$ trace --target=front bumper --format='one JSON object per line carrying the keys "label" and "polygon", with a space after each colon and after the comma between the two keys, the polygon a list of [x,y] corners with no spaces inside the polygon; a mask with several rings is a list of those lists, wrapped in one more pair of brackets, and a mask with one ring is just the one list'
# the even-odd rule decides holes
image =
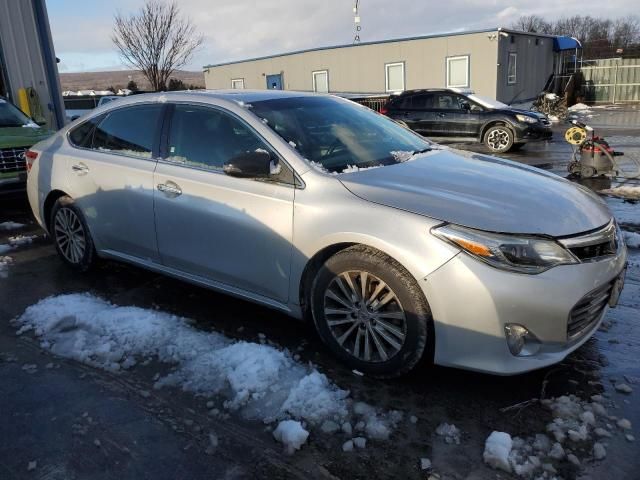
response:
{"label": "front bumper", "polygon": [[552,139],[553,133],[550,125],[546,125],[539,123],[537,124],[518,124],[515,129],[515,143],[519,143],[533,141],[542,141]]}
{"label": "front bumper", "polygon": [[[596,320],[577,336],[570,339],[567,332],[570,312],[587,294],[615,279],[622,271],[626,263],[626,248],[622,247],[616,256],[605,260],[573,265],[558,266],[538,275],[517,274],[490,267],[464,253],[459,254],[437,270],[422,280],[421,285],[431,308],[435,329],[435,364],[503,375],[511,375],[545,367],[559,362],[589,339],[597,329],[607,311],[606,307]],[[507,345],[504,328],[509,322],[524,326],[541,341],[540,349],[535,355],[524,357],[512,356]]]}
{"label": "front bumper", "polygon": [[18,192],[24,192],[26,188],[26,172],[17,172],[14,174],[5,174],[0,177],[0,195]]}

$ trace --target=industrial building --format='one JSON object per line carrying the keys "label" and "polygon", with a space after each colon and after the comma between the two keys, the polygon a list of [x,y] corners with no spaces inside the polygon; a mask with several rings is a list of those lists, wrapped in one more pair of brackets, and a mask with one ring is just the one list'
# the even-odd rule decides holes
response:
{"label": "industrial building", "polygon": [[39,121],[44,121],[49,128],[57,129],[65,125],[65,112],[62,99],[57,67],[46,7],[45,0],[0,0],[0,94],[19,106],[25,112]]}
{"label": "industrial building", "polygon": [[209,89],[224,89],[233,88],[264,89],[269,88],[336,93],[387,94],[411,89],[449,87],[470,88],[479,94],[508,103],[532,100],[542,90],[552,74],[561,68],[560,51],[579,49],[578,41],[561,37],[496,28],[485,30],[423,36],[311,49],[251,59],[204,66],[205,86]]}

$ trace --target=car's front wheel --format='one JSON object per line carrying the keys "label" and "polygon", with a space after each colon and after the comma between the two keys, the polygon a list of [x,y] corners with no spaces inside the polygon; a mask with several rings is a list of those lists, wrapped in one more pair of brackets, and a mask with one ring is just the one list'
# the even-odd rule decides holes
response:
{"label": "car's front wheel", "polygon": [[66,196],[62,196],[55,203],[52,209],[50,223],[50,232],[54,242],[57,252],[66,263],[77,270],[84,271],[88,270],[94,262],[96,256],[93,242],[83,214],[70,197]]}
{"label": "car's front wheel", "polygon": [[317,274],[312,286],[311,303],[314,322],[319,335],[332,352],[351,367],[365,373],[380,377],[393,377],[401,375],[412,369],[422,357],[427,347],[428,336],[433,332],[431,313],[425,298],[413,277],[396,261],[379,251],[363,246],[354,246],[339,252],[327,260]]}
{"label": "car's front wheel", "polygon": [[503,153],[509,151],[512,147],[514,143],[514,135],[510,128],[502,125],[497,125],[488,129],[484,137],[484,143],[488,149],[495,153]]}

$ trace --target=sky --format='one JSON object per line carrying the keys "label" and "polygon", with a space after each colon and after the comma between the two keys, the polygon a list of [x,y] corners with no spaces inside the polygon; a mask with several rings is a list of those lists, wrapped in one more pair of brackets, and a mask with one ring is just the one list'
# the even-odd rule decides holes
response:
{"label": "sky", "polygon": [[[317,47],[352,43],[354,37],[353,0],[277,0],[258,2],[254,0],[177,0],[183,14],[191,20],[204,38],[204,43],[185,69],[197,71],[205,65]],[[640,8],[640,0],[609,0],[605,2],[592,0],[509,0],[452,0],[440,1],[418,0],[360,0],[361,41],[370,41],[411,36],[510,26],[519,16],[535,14],[550,19],[566,16],[596,12],[599,17],[617,18],[637,12]],[[111,40],[114,15],[118,12],[126,14],[138,11],[145,0],[113,0],[101,1],[75,0],[46,0],[56,55],[61,59],[60,72],[98,71],[128,69],[121,61]]]}

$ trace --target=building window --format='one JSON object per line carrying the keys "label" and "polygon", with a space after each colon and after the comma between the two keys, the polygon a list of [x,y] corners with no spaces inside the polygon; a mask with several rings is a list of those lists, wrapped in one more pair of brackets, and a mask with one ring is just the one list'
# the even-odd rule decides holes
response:
{"label": "building window", "polygon": [[405,67],[404,62],[385,64],[385,78],[386,92],[396,92],[405,90],[405,73],[404,69]]}
{"label": "building window", "polygon": [[234,89],[244,89],[244,79],[242,78],[238,78],[240,79],[232,79],[231,82],[231,88]]}
{"label": "building window", "polygon": [[323,70],[321,71],[316,71],[312,72],[313,90],[314,92],[323,93],[329,93],[329,87],[328,70]]}
{"label": "building window", "polygon": [[449,88],[454,87],[465,88],[470,86],[469,75],[469,55],[462,56],[448,57],[446,60],[446,86]]}
{"label": "building window", "polygon": [[516,84],[517,80],[517,53],[509,53],[507,72],[507,84]]}

